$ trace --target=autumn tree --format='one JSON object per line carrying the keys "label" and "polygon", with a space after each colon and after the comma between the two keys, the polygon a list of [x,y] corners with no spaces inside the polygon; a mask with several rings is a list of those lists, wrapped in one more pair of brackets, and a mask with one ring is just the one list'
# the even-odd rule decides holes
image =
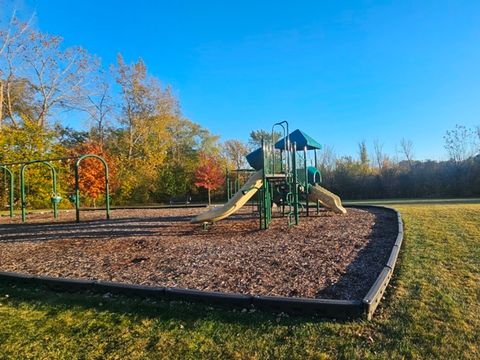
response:
{"label": "autumn tree", "polygon": [[211,134],[208,130],[193,122],[187,119],[179,118],[177,121],[171,122],[168,127],[169,133],[174,140],[167,149],[167,160],[159,169],[158,184],[158,188],[156,192],[156,198],[163,201],[174,195],[181,195],[193,192],[195,188],[194,184],[195,180],[195,171],[198,165],[198,154],[203,153],[218,158],[219,151],[218,140],[218,136]]}
{"label": "autumn tree", "polygon": [[[97,200],[105,193],[105,174],[103,165],[100,160],[93,158],[85,158],[81,163],[79,171],[79,188],[80,192],[88,197],[88,199],[92,201],[93,206],[96,207]],[[86,141],[76,147],[73,151],[73,155],[95,154],[104,158],[109,168],[109,176],[110,180],[115,177],[116,169],[115,164],[110,157],[104,150],[101,145],[92,141]],[[74,179],[70,178],[71,183]]]}
{"label": "autumn tree", "polygon": [[[0,132],[0,163],[4,163],[33,160],[45,158],[53,158],[65,155],[64,154],[62,147],[57,141],[55,132],[50,129],[38,129],[35,125],[29,124],[25,124],[21,129],[5,126]],[[50,207],[51,185],[51,177],[50,170],[45,166],[33,164],[29,166],[25,174],[26,184],[27,199],[29,206],[40,208]],[[57,185],[57,190],[61,191],[63,184],[60,180]],[[55,162],[54,167],[63,174],[60,170],[61,164]],[[13,167],[18,177],[19,166]],[[16,186],[16,197],[18,197],[18,187]]]}
{"label": "autumn tree", "polygon": [[199,162],[195,172],[195,185],[206,189],[208,196],[208,204],[211,205],[211,192],[219,188],[223,184],[224,180],[224,175],[221,166],[219,162],[215,157],[208,155],[204,153],[200,153]]}
{"label": "autumn tree", "polygon": [[[121,114],[119,122],[125,132],[126,158],[130,160],[147,155],[149,146],[152,145],[157,159],[162,159],[162,151],[158,151],[161,145],[167,145],[170,140],[165,134],[168,123],[177,113],[177,104],[169,88],[162,89],[157,79],[148,75],[146,66],[142,59],[130,65],[125,63],[121,54],[117,56],[116,80],[121,89]],[[156,140],[154,144],[150,142]]]}
{"label": "autumn tree", "polygon": [[163,89],[160,85],[158,80],[148,75],[146,66],[141,59],[132,64],[125,64],[122,55],[117,56],[117,66],[114,70],[117,82],[120,87],[121,95],[119,106],[120,110],[118,121],[120,126],[111,142],[113,146],[113,153],[118,157],[120,166],[119,171],[119,176],[122,182],[122,197],[130,197],[133,193],[137,195],[134,200],[143,202],[148,201],[150,197],[155,191],[158,185],[158,173],[166,158],[168,149],[174,140],[169,130],[169,126],[179,120],[180,114],[177,101],[168,87]]}
{"label": "autumn tree", "polygon": [[246,161],[246,155],[250,152],[248,148],[245,144],[238,140],[232,139],[233,140],[228,140],[223,143],[223,152],[229,163],[234,165],[235,169],[240,169],[246,167],[247,162]]}

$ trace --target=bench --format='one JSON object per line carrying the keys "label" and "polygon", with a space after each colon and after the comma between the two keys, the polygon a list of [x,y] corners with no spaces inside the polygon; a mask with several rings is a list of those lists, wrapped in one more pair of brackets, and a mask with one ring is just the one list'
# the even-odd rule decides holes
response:
{"label": "bench", "polygon": [[191,200],[191,197],[188,195],[176,195],[178,196],[174,196],[169,200],[170,205],[186,205],[190,204]]}

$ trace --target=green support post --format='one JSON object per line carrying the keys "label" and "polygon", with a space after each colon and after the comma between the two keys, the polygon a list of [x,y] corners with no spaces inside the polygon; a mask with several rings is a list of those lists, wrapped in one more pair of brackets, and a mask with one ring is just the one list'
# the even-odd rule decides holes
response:
{"label": "green support post", "polygon": [[231,197],[230,188],[229,172],[227,168],[226,173],[226,197],[227,202],[229,201]]}
{"label": "green support post", "polygon": [[264,210],[263,212],[264,206],[264,198],[263,194],[264,188],[262,187],[258,192],[259,197],[258,202],[259,223],[259,225],[260,229],[264,229]]}
{"label": "green support post", "polygon": [[268,182],[267,182],[264,189],[265,195],[265,229],[268,229],[269,225],[271,221],[272,214],[271,197],[270,186]]}
{"label": "green support post", "polygon": [[305,145],[304,150],[304,172],[305,176],[304,185],[304,191],[306,199],[306,212],[307,218],[309,215],[309,185],[308,178],[307,159],[307,148]]}
{"label": "green support post", "polygon": [[51,164],[46,161],[32,161],[24,163],[21,167],[20,174],[21,205],[22,222],[26,222],[26,205],[25,182],[25,170],[27,166],[32,164],[37,163],[43,164],[50,168],[52,176],[52,202],[54,213],[55,220],[58,216],[58,201],[55,199],[58,199],[56,185],[57,187],[56,176],[56,170]]}
{"label": "green support post", "polygon": [[57,195],[57,177],[56,170],[51,166],[53,182],[52,197],[51,196],[54,213],[54,218],[57,219],[58,217],[58,205],[61,198]]}
{"label": "green support post", "polygon": [[271,194],[270,185],[268,181],[267,174],[268,169],[266,169],[269,161],[267,157],[269,155],[266,150],[264,139],[261,140],[262,156],[262,178],[263,182],[262,186],[258,191],[258,203],[259,213],[260,229],[267,229],[271,221],[271,205],[272,198]]}
{"label": "green support post", "polygon": [[296,143],[293,143],[292,156],[292,160],[293,182],[293,201],[294,211],[295,225],[299,225],[299,209],[298,184],[297,170],[296,163]]}
{"label": "green support post", "polygon": [[21,208],[21,214],[22,222],[25,222],[26,220],[26,206],[25,193],[24,174],[24,170],[25,166],[24,164],[21,168],[20,177],[20,182]]}
{"label": "green support post", "polygon": [[262,173],[263,175],[262,182],[261,201],[260,218],[261,222],[260,225],[261,229],[267,229],[268,225],[266,210],[266,206],[267,189],[266,168],[267,162],[265,158],[266,156],[265,145],[263,137],[261,140],[262,154],[262,160],[263,164],[262,169],[263,169]]}
{"label": "green support post", "polygon": [[13,173],[10,169],[5,166],[0,166],[0,168],[4,170],[4,172],[8,174],[9,176],[9,212],[10,218],[14,218],[14,177]]}
{"label": "green support post", "polygon": [[280,172],[282,173],[284,172],[283,159],[283,151],[281,148],[280,153]]}
{"label": "green support post", "polygon": [[240,188],[239,181],[238,172],[237,170],[236,177],[234,183],[234,190],[236,194],[239,190]]}
{"label": "green support post", "polygon": [[80,198],[79,183],[78,164],[77,162],[75,165],[74,171],[75,181],[75,193],[74,200],[76,216],[76,223],[80,222]]}

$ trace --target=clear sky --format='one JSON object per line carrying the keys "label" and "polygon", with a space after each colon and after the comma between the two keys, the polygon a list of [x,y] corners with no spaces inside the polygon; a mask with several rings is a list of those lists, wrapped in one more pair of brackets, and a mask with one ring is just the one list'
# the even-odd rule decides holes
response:
{"label": "clear sky", "polygon": [[66,45],[80,45],[101,57],[105,65],[113,63],[118,52],[122,53],[128,62],[143,57],[151,74],[172,85],[181,102],[184,114],[222,137],[246,140],[251,130],[261,128],[269,129],[274,121],[289,120],[292,129],[300,128],[323,144],[330,144],[341,155],[356,155],[358,141],[365,140],[370,147],[375,137],[385,144],[384,149],[391,154],[402,137],[413,140],[416,158],[442,159],[446,156],[443,147],[443,135],[457,123],[472,127],[480,124],[480,1],[272,1],[107,1],[23,0],[21,6],[24,12],[36,11],[39,30],[64,36]]}

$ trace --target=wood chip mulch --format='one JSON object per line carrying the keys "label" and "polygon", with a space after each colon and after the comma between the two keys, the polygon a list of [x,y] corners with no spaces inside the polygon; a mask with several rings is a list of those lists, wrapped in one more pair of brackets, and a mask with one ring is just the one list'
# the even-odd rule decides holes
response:
{"label": "wood chip mulch", "polygon": [[96,279],[129,283],[248,294],[314,298],[362,299],[386,263],[397,234],[396,215],[383,209],[348,209],[346,216],[323,211],[308,218],[302,216],[298,227],[288,227],[286,219],[276,214],[268,230],[259,230],[257,217],[248,206],[238,214],[215,224],[205,231],[201,225],[188,223],[191,218],[206,209],[170,209],[114,210],[110,221],[102,220],[104,212],[82,212],[82,223],[73,223],[74,212],[62,212],[59,220],[53,222],[48,214],[31,214],[27,224],[20,224],[18,219],[0,218],[0,270],[58,277]]}

